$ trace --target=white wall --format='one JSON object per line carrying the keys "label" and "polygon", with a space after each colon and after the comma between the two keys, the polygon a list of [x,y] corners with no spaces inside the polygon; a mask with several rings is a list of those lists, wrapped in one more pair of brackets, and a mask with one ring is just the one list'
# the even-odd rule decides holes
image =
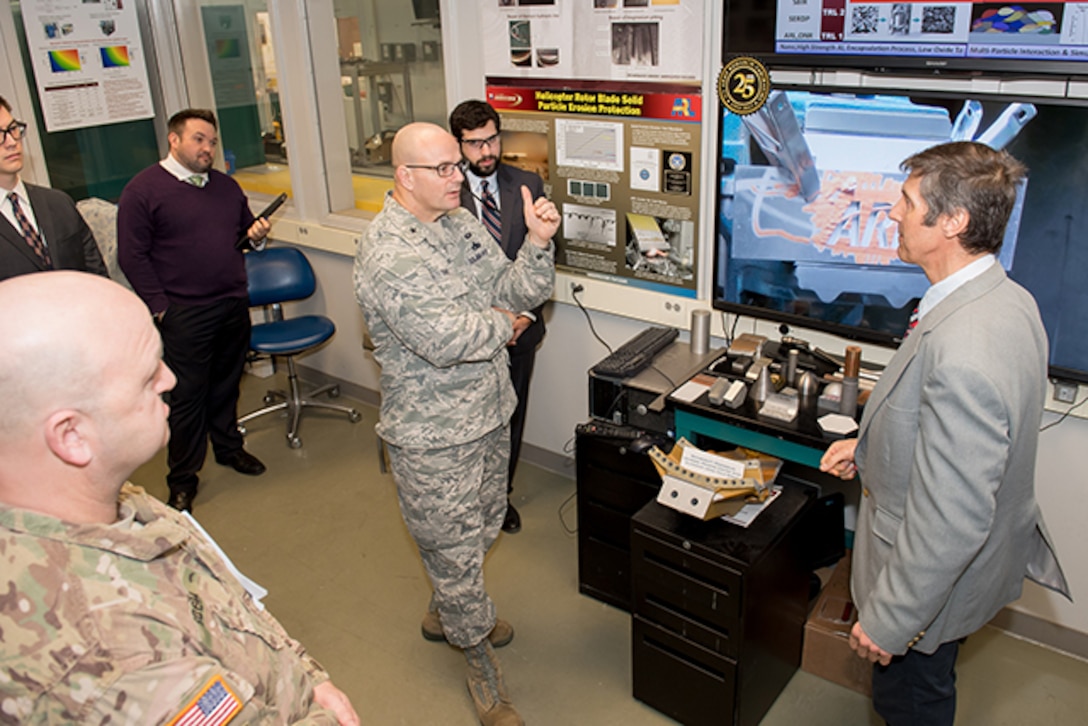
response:
{"label": "white wall", "polygon": [[352,271],[353,259],[343,255],[306,248],[305,253],[313,266],[318,282],[318,288],[314,296],[296,307],[301,312],[327,315],[336,322],[337,330],[333,339],[320,350],[299,359],[300,364],[373,391],[379,390],[379,369],[369,351],[363,349],[365,323],[360,309],[355,299],[352,283]]}

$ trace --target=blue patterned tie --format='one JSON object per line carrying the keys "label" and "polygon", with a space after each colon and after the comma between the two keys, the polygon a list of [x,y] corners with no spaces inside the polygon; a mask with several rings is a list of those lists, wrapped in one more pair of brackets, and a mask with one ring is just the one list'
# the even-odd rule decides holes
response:
{"label": "blue patterned tie", "polygon": [[43,262],[47,269],[52,269],[52,263],[50,255],[37,230],[35,230],[22,210],[15,192],[11,192],[8,196],[12,206],[15,217],[19,224],[21,232],[27,243]]}
{"label": "blue patterned tie", "polygon": [[487,180],[481,180],[482,221],[484,225],[497,242],[501,243],[501,220],[499,212],[493,196],[489,190],[489,184]]}

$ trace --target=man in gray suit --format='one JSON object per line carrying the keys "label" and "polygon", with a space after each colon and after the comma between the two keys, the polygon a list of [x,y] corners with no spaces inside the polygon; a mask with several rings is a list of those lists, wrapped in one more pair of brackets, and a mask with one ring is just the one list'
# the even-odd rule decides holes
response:
{"label": "man in gray suit", "polygon": [[[525,225],[521,186],[528,187],[534,200],[544,196],[543,182],[538,175],[501,162],[501,121],[497,112],[487,103],[477,100],[468,100],[459,104],[450,115],[450,131],[459,142],[466,167],[461,192],[461,205],[477,216],[494,237],[510,260],[515,260],[528,231]],[[517,533],[521,527],[520,515],[509,501],[514,475],[519,457],[526,416],[529,387],[535,360],[536,349],[543,339],[545,330],[541,304],[532,310],[518,311],[514,326],[514,337],[508,345],[510,377],[517,396],[517,405],[510,422],[511,448],[508,470],[507,509],[502,528],[507,533]],[[486,213],[485,206],[493,202],[498,215],[492,222]]]}
{"label": "man in gray suit", "polygon": [[19,177],[24,164],[23,140],[28,124],[14,120],[12,106],[0,96],[0,219],[0,280],[30,273],[54,269],[67,269],[90,272],[106,276],[107,270],[93,235],[69,196],[61,191],[24,183]]}
{"label": "man in gray suit", "polygon": [[876,711],[890,724],[952,725],[955,711],[955,662],[961,640],[987,623],[1003,606],[1019,598],[1025,576],[1070,597],[1033,493],[1038,433],[1046,388],[1048,341],[1032,296],[1008,278],[996,258],[1025,168],[1008,154],[974,142],[956,142],[933,147],[908,158],[901,167],[910,174],[889,216],[899,224],[899,258],[921,267],[932,285],[920,301],[916,321],[882,376],[866,405],[857,439],[834,442],[822,458],[821,469],[848,479],[859,473],[863,481],[854,552],[852,590],[860,614],[849,639],[856,653],[874,663],[873,700]]}

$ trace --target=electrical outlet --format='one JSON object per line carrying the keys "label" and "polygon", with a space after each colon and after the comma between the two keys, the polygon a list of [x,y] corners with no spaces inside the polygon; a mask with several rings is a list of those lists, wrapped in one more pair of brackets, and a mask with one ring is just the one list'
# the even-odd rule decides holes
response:
{"label": "electrical outlet", "polygon": [[1079,387],[1077,383],[1065,381],[1053,381],[1053,396],[1054,400],[1062,403],[1071,404],[1075,403]]}

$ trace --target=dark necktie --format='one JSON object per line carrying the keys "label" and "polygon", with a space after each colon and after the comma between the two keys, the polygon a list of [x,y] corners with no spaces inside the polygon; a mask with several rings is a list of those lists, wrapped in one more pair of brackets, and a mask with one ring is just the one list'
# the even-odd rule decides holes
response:
{"label": "dark necktie", "polygon": [[21,233],[27,243],[43,262],[47,269],[52,269],[52,262],[48,250],[45,246],[39,233],[34,228],[22,210],[15,192],[11,192],[8,196],[12,206],[15,217],[19,224]]}
{"label": "dark necktie", "polygon": [[918,307],[915,307],[911,314],[905,331],[903,336],[903,340],[906,340],[907,338],[917,325],[919,320],[919,312]]}
{"label": "dark necktie", "polygon": [[482,221],[484,225],[497,242],[501,242],[501,220],[499,212],[493,196],[489,190],[489,184],[487,180],[481,181]]}

